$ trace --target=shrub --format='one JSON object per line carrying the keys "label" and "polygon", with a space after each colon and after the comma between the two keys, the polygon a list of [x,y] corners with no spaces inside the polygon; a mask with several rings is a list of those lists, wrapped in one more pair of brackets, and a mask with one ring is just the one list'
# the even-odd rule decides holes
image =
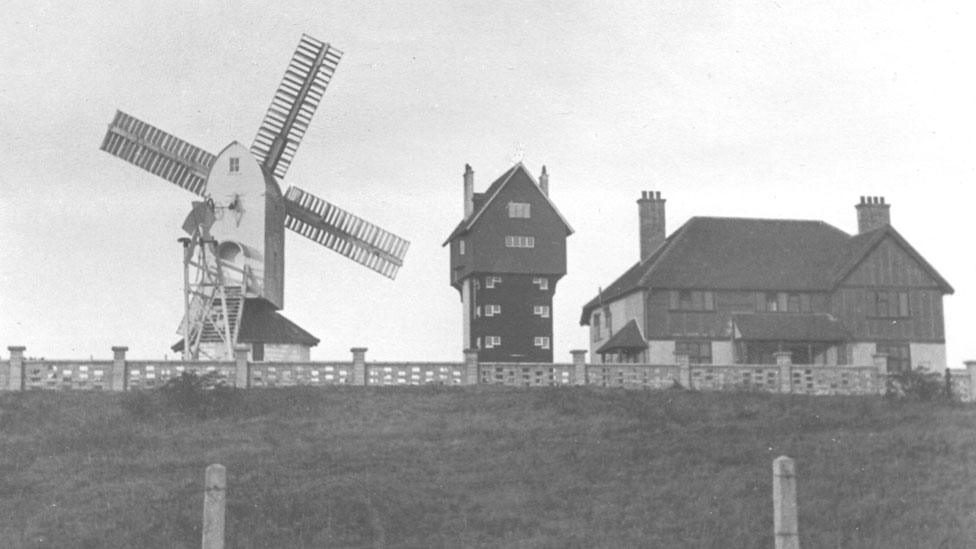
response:
{"label": "shrub", "polygon": [[196,417],[202,419],[225,416],[235,412],[241,407],[241,396],[239,390],[226,385],[216,372],[211,372],[201,375],[191,372],[183,372],[180,376],[169,380],[159,388],[152,391],[139,391],[128,394],[121,404],[124,409],[136,418],[144,420],[170,413],[177,413]]}
{"label": "shrub", "polygon": [[942,376],[938,373],[919,368],[912,370],[907,370],[900,372],[889,374],[886,381],[886,396],[893,398],[901,398],[924,401],[932,401],[946,396],[945,385]]}

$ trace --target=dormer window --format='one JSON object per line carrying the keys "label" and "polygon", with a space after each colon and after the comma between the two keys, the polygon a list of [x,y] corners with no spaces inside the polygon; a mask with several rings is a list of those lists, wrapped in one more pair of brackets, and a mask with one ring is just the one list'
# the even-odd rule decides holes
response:
{"label": "dormer window", "polygon": [[230,173],[235,173],[239,172],[240,166],[240,157],[229,157],[229,169]]}

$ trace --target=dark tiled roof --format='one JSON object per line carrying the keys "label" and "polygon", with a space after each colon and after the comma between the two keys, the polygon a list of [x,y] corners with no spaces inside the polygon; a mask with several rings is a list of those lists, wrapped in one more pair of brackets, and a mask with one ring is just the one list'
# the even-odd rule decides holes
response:
{"label": "dark tiled roof", "polygon": [[[890,225],[854,237],[822,221],[694,217],[669,236],[659,250],[647,260],[632,267],[603,291],[602,302],[608,302],[635,291],[648,288],[729,290],[828,291],[842,281],[884,237],[890,235],[910,253],[949,294],[953,289]],[[600,294],[584,306],[580,322],[587,325],[591,312],[601,304]]]}
{"label": "dark tiled roof", "polygon": [[619,350],[647,349],[647,344],[637,324],[636,320],[631,320],[596,351],[599,354]]}
{"label": "dark tiled roof", "polygon": [[825,314],[770,313],[733,314],[733,322],[737,332],[736,336],[745,340],[804,341],[827,341],[831,342],[846,341],[850,339],[850,334],[838,321],[829,315]]}
{"label": "dark tiled roof", "polygon": [[[446,245],[456,237],[468,231],[481,214],[490,204],[493,198],[504,185],[511,179],[513,174],[519,170],[523,171],[530,180],[535,181],[520,161],[507,170],[491,184],[485,192],[481,193],[474,193],[473,198],[473,211],[471,215],[460,222],[445,241],[442,245]],[[572,229],[552,202],[548,197],[544,195],[549,204],[563,222],[568,233],[572,234]]]}

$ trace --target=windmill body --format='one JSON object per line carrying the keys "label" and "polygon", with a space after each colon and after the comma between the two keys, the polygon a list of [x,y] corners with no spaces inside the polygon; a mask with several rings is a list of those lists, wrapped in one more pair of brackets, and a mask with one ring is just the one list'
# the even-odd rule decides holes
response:
{"label": "windmill body", "polygon": [[179,240],[184,243],[184,317],[179,331],[184,338],[172,348],[183,351],[185,358],[230,359],[238,342],[251,345],[251,360],[265,360],[265,346],[276,347],[282,360],[308,359],[308,348],[319,340],[278,313],[284,305],[284,233],[287,228],[389,278],[395,278],[409,246],[409,242],[299,188],[291,187],[283,194],[280,185],[341,57],[341,52],[310,36],[303,35],[253,142],[249,148],[235,141],[215,155],[118,110],[100,148],[199,196],[182,228],[190,235]]}

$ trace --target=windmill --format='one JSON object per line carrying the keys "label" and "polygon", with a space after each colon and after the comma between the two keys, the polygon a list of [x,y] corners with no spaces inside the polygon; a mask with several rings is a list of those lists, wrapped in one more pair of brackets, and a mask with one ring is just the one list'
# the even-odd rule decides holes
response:
{"label": "windmill", "polygon": [[118,110],[102,142],[101,149],[200,196],[182,228],[191,236],[180,239],[184,246],[184,317],[180,331],[184,340],[173,348],[182,347],[185,358],[231,356],[243,326],[254,326],[247,316],[273,315],[284,306],[284,231],[285,227],[393,280],[409,247],[409,242],[293,185],[283,194],[277,182],[285,176],[316,109],[336,69],[342,53],[331,46],[307,35],[302,36],[249,150],[235,140],[215,155]]}

